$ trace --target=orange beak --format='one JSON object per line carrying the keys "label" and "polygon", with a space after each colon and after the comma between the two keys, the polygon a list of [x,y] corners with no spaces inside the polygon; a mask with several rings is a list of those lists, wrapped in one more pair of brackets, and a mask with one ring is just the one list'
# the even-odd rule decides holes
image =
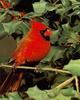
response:
{"label": "orange beak", "polygon": [[52,32],[48,27],[46,31],[44,34],[45,36],[49,36],[53,33]]}

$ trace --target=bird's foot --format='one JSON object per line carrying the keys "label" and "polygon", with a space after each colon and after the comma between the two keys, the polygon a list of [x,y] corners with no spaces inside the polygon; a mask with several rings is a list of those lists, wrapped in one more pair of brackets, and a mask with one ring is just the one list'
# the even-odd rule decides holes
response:
{"label": "bird's foot", "polygon": [[15,73],[16,67],[15,62],[12,66],[13,73],[14,71]]}
{"label": "bird's foot", "polygon": [[38,65],[36,66],[34,71],[37,73],[41,73],[42,72],[40,66]]}

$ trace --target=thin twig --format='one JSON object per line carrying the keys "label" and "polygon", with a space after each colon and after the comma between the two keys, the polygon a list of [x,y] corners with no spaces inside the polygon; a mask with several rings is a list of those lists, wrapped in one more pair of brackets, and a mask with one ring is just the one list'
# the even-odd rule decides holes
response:
{"label": "thin twig", "polygon": [[[72,74],[68,71],[67,71],[59,69],[47,67],[45,68],[40,68],[40,71],[51,71],[61,73]],[[33,70],[37,69],[36,68],[36,67],[22,66],[18,66],[15,68],[20,69]],[[1,64],[0,67],[3,67],[1,66],[11,68],[13,67],[10,65]]]}
{"label": "thin twig", "polygon": [[43,68],[40,70],[47,71],[53,71],[61,73],[72,74],[68,71],[62,70],[61,69],[51,68]]}
{"label": "thin twig", "polygon": [[[56,87],[55,88],[56,89],[62,89],[63,88],[72,82],[75,78],[75,76],[72,77],[60,84]],[[49,93],[54,91],[54,87],[53,89],[47,90],[48,93],[49,91]]]}
{"label": "thin twig", "polygon": [[76,75],[75,78],[75,83],[77,92],[79,95],[79,88],[78,79]]}
{"label": "thin twig", "polygon": [[60,88],[60,89],[71,83],[75,78],[75,76],[72,77],[62,83],[55,88]]}

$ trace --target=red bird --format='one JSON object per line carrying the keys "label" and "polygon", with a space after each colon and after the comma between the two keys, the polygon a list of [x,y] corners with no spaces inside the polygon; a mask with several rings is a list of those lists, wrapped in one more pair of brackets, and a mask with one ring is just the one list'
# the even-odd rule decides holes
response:
{"label": "red bird", "polygon": [[[25,61],[30,62],[35,62],[39,61],[45,57],[49,51],[50,49],[50,43],[49,39],[51,34],[52,34],[51,30],[45,25],[43,23],[35,21],[36,20],[32,20],[30,21],[31,25],[31,28],[29,32],[22,38],[17,48],[14,52],[12,56],[12,57],[15,61],[15,67],[19,66],[25,63]],[[19,89],[20,83],[22,79],[23,75],[23,73],[16,73],[12,71],[8,76],[5,81],[0,88],[0,93],[3,93],[10,90],[11,91],[17,91]],[[17,81],[15,82],[14,83],[15,77],[17,77]],[[7,82],[7,86],[6,84]]]}

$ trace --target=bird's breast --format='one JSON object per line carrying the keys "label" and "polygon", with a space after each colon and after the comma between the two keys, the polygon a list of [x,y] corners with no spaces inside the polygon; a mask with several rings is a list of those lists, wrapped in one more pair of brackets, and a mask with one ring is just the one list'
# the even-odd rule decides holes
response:
{"label": "bird's breast", "polygon": [[50,47],[50,42],[48,41],[46,41],[40,38],[30,38],[32,39],[28,38],[27,40],[22,41],[18,48],[16,50],[13,55],[14,60],[15,58],[16,65],[20,65],[25,63],[25,61],[30,62],[34,62],[39,61],[45,57],[49,51]]}

